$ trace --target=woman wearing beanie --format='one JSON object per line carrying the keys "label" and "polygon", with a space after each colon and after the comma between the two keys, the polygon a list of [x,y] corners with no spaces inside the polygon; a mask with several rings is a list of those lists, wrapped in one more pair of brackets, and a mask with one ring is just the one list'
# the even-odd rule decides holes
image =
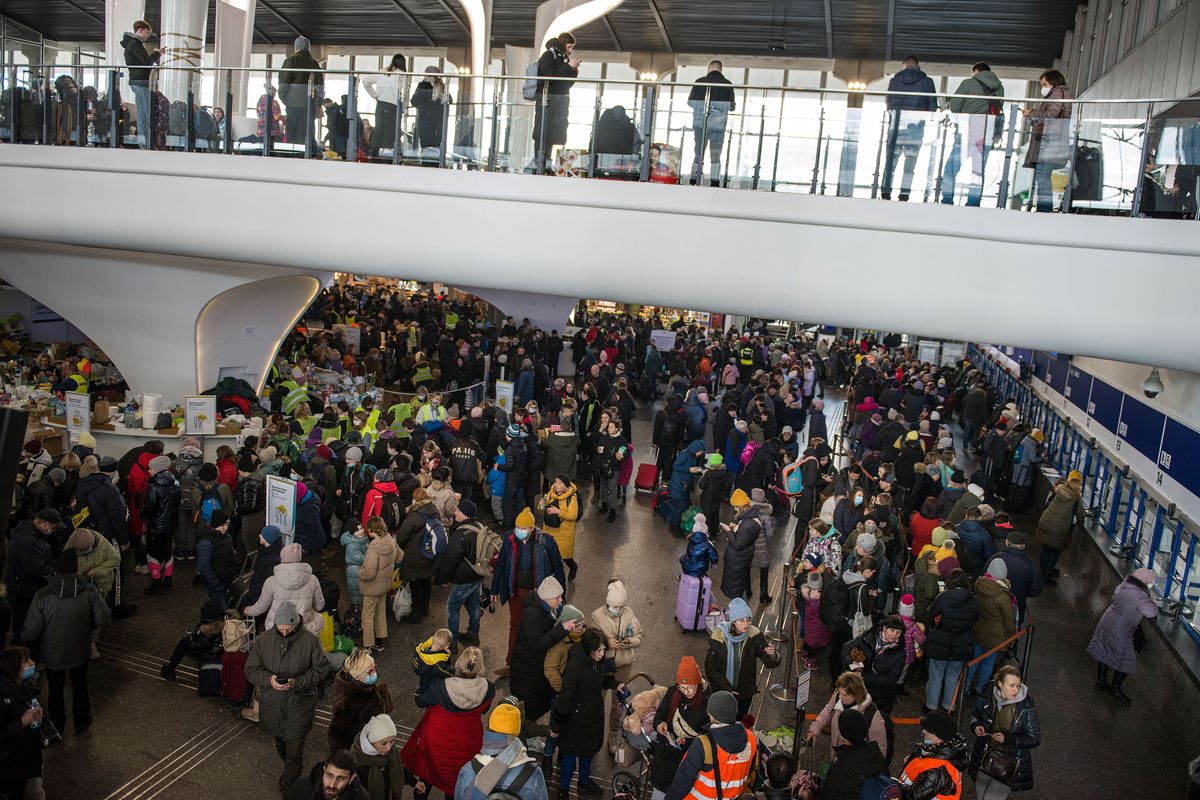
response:
{"label": "woman wearing beanie", "polygon": [[[997,670],[991,687],[976,700],[969,726],[976,737],[968,768],[969,773],[976,783],[976,800],[1005,800],[1011,793],[1031,790],[1033,785],[1032,750],[1040,745],[1040,725],[1034,701],[1016,666],[1004,666]],[[980,770],[982,758],[988,749],[998,750],[1016,758],[1016,767],[1009,786]]]}
{"label": "woman wearing beanie", "polygon": [[919,510],[913,513],[909,520],[909,535],[911,543],[911,552],[914,557],[919,557],[926,546],[931,544],[934,530],[938,527],[938,521],[936,513],[936,497],[926,497]]}
{"label": "woman wearing beanie", "polygon": [[904,626],[905,662],[901,677],[897,684],[897,695],[908,695],[904,683],[913,665],[918,659],[923,657],[923,648],[926,637],[923,625],[915,621],[915,598],[910,594],[903,594],[900,599],[898,614]]}
{"label": "woman wearing beanie", "polygon": [[677,667],[675,684],[668,688],[655,713],[654,728],[659,735],[654,739],[650,775],[652,790],[651,800],[664,800],[667,791],[692,740],[706,732],[708,725],[707,707],[710,690],[695,659],[690,656],[684,656]]}
{"label": "woman wearing beanie", "polygon": [[[975,581],[975,593],[979,603],[979,617],[974,626],[973,633],[975,641],[973,658],[978,658],[988,651],[1000,645],[1015,634],[1015,602],[1007,578],[1007,564],[1001,559],[993,559],[986,567],[986,571]],[[993,653],[968,670],[968,685],[974,688],[976,694],[982,694],[991,677],[998,654]]]}
{"label": "woman wearing beanie", "polygon": [[706,577],[711,566],[719,562],[719,556],[710,538],[706,514],[697,514],[693,519],[692,531],[689,537],[686,549],[679,559],[683,574],[691,577],[702,578]]}
{"label": "woman wearing beanie", "polygon": [[355,649],[346,659],[341,669],[336,673],[331,690],[331,719],[328,734],[329,752],[350,748],[355,737],[373,717],[392,713],[394,706],[387,684],[379,680],[376,661],[367,649]]}
{"label": "woman wearing beanie", "polygon": [[[1097,662],[1096,691],[1107,690],[1126,706],[1132,701],[1124,692],[1122,687],[1126,677],[1136,671],[1136,653],[1135,638],[1142,619],[1154,619],[1159,612],[1150,590],[1156,579],[1154,572],[1146,568],[1135,569],[1115,590],[1111,601],[1096,627],[1087,651]],[[1112,682],[1108,682],[1108,669],[1113,669]]]}
{"label": "woman wearing beanie", "polygon": [[603,744],[604,708],[603,692],[607,689],[621,690],[625,687],[604,666],[606,648],[604,636],[597,631],[589,630],[583,636],[580,643],[571,649],[563,676],[563,687],[551,716],[551,735],[557,737],[557,749],[561,753],[558,800],[567,800],[577,762],[579,767],[578,793],[600,796],[604,790],[590,778],[592,760]]}
{"label": "woman wearing beanie", "polygon": [[244,614],[248,619],[266,613],[265,627],[269,629],[274,626],[275,615],[281,603],[290,601],[301,616],[304,627],[319,638],[323,625],[323,618],[319,612],[325,608],[324,599],[318,579],[312,572],[311,566],[301,561],[303,553],[299,544],[293,543],[281,549],[281,563],[274,568],[272,576],[265,581],[261,594],[257,601],[244,609]]}
{"label": "woman wearing beanie", "polygon": [[875,743],[886,760],[888,751],[887,744],[886,728],[882,712],[875,705],[860,674],[856,672],[845,672],[836,679],[832,696],[804,735],[811,747],[819,735],[828,734],[831,741],[832,759],[836,760],[840,748],[849,742],[842,736],[839,721],[843,712],[851,708],[860,712],[868,722],[868,740]]}
{"label": "woman wearing beanie", "polygon": [[567,576],[568,582],[573,582],[576,578],[578,567],[574,559],[574,547],[576,527],[580,509],[576,486],[566,474],[557,474],[549,490],[543,497],[540,506],[543,511],[543,523],[545,532],[554,538],[564,563],[568,570]]}
{"label": "woman wearing beanie", "polygon": [[181,490],[178,482],[170,469],[170,459],[164,455],[154,455],[147,463],[148,481],[141,499],[141,518],[146,534],[145,546],[148,570],[151,578],[151,585],[144,590],[146,594],[154,595],[167,594],[172,585],[174,563],[173,553],[174,539],[180,516]]}
{"label": "woman wearing beanie", "polygon": [[806,559],[805,564],[812,565],[806,575],[802,573],[796,577],[799,588],[798,594],[804,604],[803,609],[801,634],[803,638],[803,663],[806,668],[812,670],[818,669],[817,652],[831,643],[832,635],[821,618],[820,611],[821,598],[826,586],[824,576],[815,560]]}
{"label": "woman wearing beanie", "polygon": [[752,622],[752,613],[747,603],[740,598],[736,598],[729,604],[728,615],[729,621],[718,624],[711,635],[705,659],[705,676],[714,691],[734,692],[738,697],[738,720],[747,714],[757,687],[756,660],[772,669],[780,665],[781,660],[774,647]]}
{"label": "woman wearing beanie", "polygon": [[401,751],[401,758],[408,773],[417,778],[414,797],[427,796],[430,789],[436,787],[452,798],[459,771],[479,753],[483,742],[483,716],[491,705],[496,687],[482,676],[485,666],[482,651],[476,647],[466,647],[456,658],[453,676],[431,682],[416,698],[417,705],[426,709]]}
{"label": "woman wearing beanie", "polygon": [[1083,478],[1079,472],[1072,470],[1067,479],[1055,485],[1050,502],[1039,518],[1035,534],[1042,546],[1040,561],[1041,574],[1045,585],[1056,586],[1058,571],[1056,567],[1059,558],[1070,544],[1073,529],[1084,526],[1085,520],[1082,492]]}
{"label": "woman wearing beanie", "polygon": [[370,800],[398,800],[401,796],[405,783],[404,769],[401,763],[399,749],[395,747],[397,731],[394,721],[385,713],[371,718],[363,728],[354,742],[351,751],[357,766],[358,779]]}
{"label": "woman wearing beanie", "polygon": [[[426,490],[418,488],[413,492],[413,502],[395,536],[395,543],[406,557],[400,560],[400,577],[410,585],[412,594],[412,606],[411,621],[417,621],[428,617],[432,590],[432,581],[437,569],[437,560],[425,557],[421,552],[427,524],[440,520],[438,509]],[[360,571],[360,583],[363,576]]]}
{"label": "woman wearing beanie", "polygon": [[[615,679],[623,684],[633,675],[633,664],[636,658],[635,650],[641,646],[643,634],[642,627],[633,610],[627,604],[627,593],[621,580],[614,578],[608,582],[605,605],[593,611],[589,621],[589,629],[598,631],[604,636],[606,649],[605,657],[612,660],[616,667]],[[612,691],[607,730],[609,753],[615,752],[620,735],[617,731],[619,720],[619,697]]]}
{"label": "woman wearing beanie", "polygon": [[749,591],[755,542],[762,532],[761,509],[754,505],[747,494],[740,489],[735,489],[729,501],[736,513],[733,523],[721,523],[721,529],[730,532],[725,554],[721,591],[731,599],[747,597]]}

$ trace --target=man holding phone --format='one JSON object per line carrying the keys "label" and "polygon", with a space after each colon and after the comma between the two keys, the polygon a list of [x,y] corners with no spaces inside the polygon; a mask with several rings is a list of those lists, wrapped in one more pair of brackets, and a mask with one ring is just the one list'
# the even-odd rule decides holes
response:
{"label": "man holding phone", "polygon": [[137,131],[143,149],[151,149],[152,145],[150,135],[152,104],[152,95],[150,86],[151,66],[158,65],[162,52],[159,48],[148,50],[146,44],[152,35],[152,29],[150,24],[142,19],[134,22],[132,34],[126,33],[121,42],[124,52],[125,63],[129,68],[129,82],[135,98],[137,119]]}
{"label": "man holding phone", "polygon": [[275,738],[276,751],[284,765],[279,782],[280,789],[285,793],[301,775],[305,740],[314,723],[319,688],[333,670],[317,637],[302,627],[300,614],[293,602],[285,601],[279,604],[275,614],[274,627],[256,639],[249,652],[245,667],[246,678],[258,691],[260,726]]}

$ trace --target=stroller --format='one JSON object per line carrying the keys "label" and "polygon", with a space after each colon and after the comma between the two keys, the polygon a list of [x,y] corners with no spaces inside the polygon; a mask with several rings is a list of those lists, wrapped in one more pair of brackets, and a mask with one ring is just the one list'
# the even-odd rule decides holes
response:
{"label": "stroller", "polygon": [[[645,800],[648,795],[650,759],[653,741],[657,736],[653,724],[654,712],[665,693],[667,687],[657,685],[647,673],[637,673],[628,680],[620,704],[620,727],[622,739],[615,756],[618,769],[613,775],[611,782],[614,799],[633,800]],[[637,698],[644,698],[648,701],[652,696],[657,698],[648,712],[635,721]],[[644,679],[648,685],[644,691],[635,693],[630,690],[630,686],[639,679]]]}

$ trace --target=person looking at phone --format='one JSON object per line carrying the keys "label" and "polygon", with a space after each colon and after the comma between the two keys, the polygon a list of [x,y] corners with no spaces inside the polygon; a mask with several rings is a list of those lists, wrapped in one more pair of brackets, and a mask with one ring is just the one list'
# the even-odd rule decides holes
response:
{"label": "person looking at phone", "polygon": [[275,738],[276,751],[284,765],[279,781],[280,790],[286,792],[301,775],[305,740],[314,723],[319,688],[332,671],[332,667],[317,637],[302,627],[300,613],[291,601],[282,601],[276,610],[273,627],[256,639],[249,652],[245,667],[246,679],[257,688],[260,726]]}
{"label": "person looking at phone", "polygon": [[571,33],[565,32],[547,41],[544,50],[537,63],[537,75],[539,79],[553,78],[558,80],[538,80],[535,118],[532,136],[535,156],[535,171],[540,172],[546,168],[546,157],[550,155],[555,145],[566,145],[569,105],[569,92],[574,82],[568,79],[577,77],[581,60],[574,54],[575,38]]}

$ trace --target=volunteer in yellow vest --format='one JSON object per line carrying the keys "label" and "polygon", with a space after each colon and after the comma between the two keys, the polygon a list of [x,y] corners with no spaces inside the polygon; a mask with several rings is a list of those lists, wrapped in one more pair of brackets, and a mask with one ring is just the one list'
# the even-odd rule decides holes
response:
{"label": "volunteer in yellow vest", "polygon": [[282,412],[286,415],[291,415],[301,402],[307,403],[309,398],[306,378],[301,369],[297,367],[292,370],[290,379],[280,383],[288,391],[283,399]]}
{"label": "volunteer in yellow vest", "polygon": [[408,438],[409,435],[403,424],[404,420],[413,417],[413,405],[409,402],[401,401],[388,408],[387,412],[387,416],[391,421],[389,428],[394,431],[399,438]]}
{"label": "volunteer in yellow vest", "polygon": [[298,438],[302,442],[306,439],[319,420],[313,415],[307,399],[307,394],[306,399],[298,404],[294,411],[294,420],[301,430],[301,434]]}
{"label": "volunteer in yellow vest", "polygon": [[[88,393],[89,389],[88,380],[85,376],[90,375],[91,369],[90,361],[84,357],[76,364],[75,371],[66,378],[57,388],[58,391]],[[66,362],[64,362],[64,367],[63,372],[67,372]]]}
{"label": "volunteer in yellow vest", "polygon": [[439,421],[446,424],[448,417],[446,409],[442,405],[442,394],[439,392],[435,392],[429,396],[429,403],[421,407],[416,414],[415,421],[417,425],[421,425],[427,422],[434,421]]}
{"label": "volunteer in yellow vest", "polygon": [[366,413],[367,417],[363,426],[363,430],[373,435],[376,430],[376,424],[381,415],[380,409],[375,408],[375,402],[372,396],[367,395],[362,398],[356,411]]}
{"label": "volunteer in yellow vest", "polygon": [[415,361],[412,382],[415,387],[429,386],[433,380],[432,371],[423,351],[417,351],[414,356]]}
{"label": "volunteer in yellow vest", "polygon": [[[959,735],[954,721],[946,712],[936,711],[927,714],[920,719],[923,739],[905,763],[899,781],[904,787],[911,787],[913,796],[936,798],[936,800],[960,800],[962,793],[963,773],[968,763],[968,746],[963,737]],[[904,796],[910,796],[907,788]]]}
{"label": "volunteer in yellow vest", "polygon": [[[738,704],[732,693],[721,691],[712,695],[708,702],[707,711],[710,722],[709,733],[693,739],[669,789],[666,793],[666,800],[717,800],[718,796],[725,800],[735,800],[743,794],[752,792],[757,761],[757,741],[753,734],[737,721]],[[718,779],[720,783],[719,795],[717,784]]]}

